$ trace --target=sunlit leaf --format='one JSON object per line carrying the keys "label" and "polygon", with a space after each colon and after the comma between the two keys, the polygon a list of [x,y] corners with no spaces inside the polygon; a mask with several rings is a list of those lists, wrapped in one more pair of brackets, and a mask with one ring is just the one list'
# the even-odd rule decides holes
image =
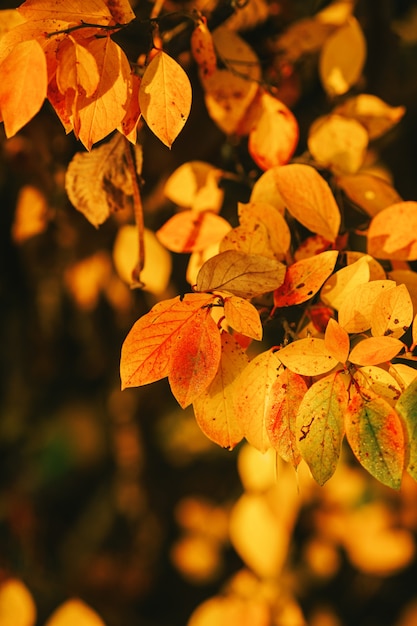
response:
{"label": "sunlit leaf", "polygon": [[307,391],[302,400],[298,410],[296,419],[297,435],[297,444],[302,456],[307,463],[316,481],[322,485],[332,476],[336,468],[340,454],[342,442],[344,435],[344,417],[348,402],[348,393],[344,382],[339,372],[335,372],[315,382]]}
{"label": "sunlit leaf", "polygon": [[10,578],[3,581],[0,586],[0,622],[1,626],[34,626],[36,619],[36,607],[31,594],[23,582],[15,578]]}
{"label": "sunlit leaf", "polygon": [[163,51],[159,51],[151,60],[143,75],[139,91],[139,101],[142,115],[150,129],[164,144],[170,148],[187,121],[191,108],[192,94],[191,85],[186,73],[176,60]]}
{"label": "sunlit leaf", "polygon": [[291,242],[291,234],[287,222],[275,206],[267,202],[259,201],[251,201],[246,204],[242,203],[238,203],[238,209],[239,221],[243,226],[254,227],[254,225],[259,223],[264,224],[267,230],[270,245],[272,250],[277,257],[288,252]]}
{"label": "sunlit leaf", "polygon": [[224,298],[224,311],[226,322],[232,329],[241,334],[252,338],[256,340],[262,340],[263,329],[258,311],[248,300],[232,295]]}
{"label": "sunlit leaf", "polygon": [[122,388],[145,385],[165,377],[170,373],[171,357],[180,329],[197,315],[200,309],[210,304],[216,298],[210,294],[186,294],[182,300],[179,296],[158,303],[148,313],[142,317],[133,325],[124,342],[122,348],[120,368]]}
{"label": "sunlit leaf", "polygon": [[292,464],[295,468],[300,463],[301,457],[296,438],[296,417],[299,405],[307,390],[307,385],[304,378],[292,372],[288,369],[285,369],[279,373],[277,380],[273,383],[273,403],[269,412],[269,418],[266,424],[267,432],[272,446],[283,459]]}
{"label": "sunlit leaf", "polygon": [[350,347],[349,336],[345,329],[344,330],[334,318],[330,318],[326,327],[324,340],[326,349],[330,352],[330,354],[340,362],[345,363],[348,357]]}
{"label": "sunlit leaf", "polygon": [[413,311],[417,313],[417,272],[413,271],[410,269],[395,269],[388,272],[388,278],[394,280],[398,284],[403,284],[406,286],[413,304]]}
{"label": "sunlit leaf", "polygon": [[224,595],[215,596],[206,600],[199,605],[193,612],[187,626],[227,626],[231,624],[238,624],[241,626],[268,626],[270,609],[268,603],[261,598],[247,598],[241,597],[237,594],[229,595]]}
{"label": "sunlit leaf", "polygon": [[287,269],[284,282],[278,289],[274,291],[274,308],[296,305],[306,301],[313,297],[319,290],[321,286],[333,270],[338,256],[338,251],[326,251],[314,257],[301,260],[289,266]]}
{"label": "sunlit leaf", "polygon": [[410,295],[406,287],[403,283],[387,291],[382,291],[375,303],[373,308],[371,332],[375,336],[387,336],[400,338],[405,333],[412,322],[413,318],[413,306]]}
{"label": "sunlit leaf", "polygon": [[280,166],[276,166],[265,172],[258,178],[253,187],[250,198],[250,202],[262,202],[267,203],[274,207],[283,215],[285,211],[285,202],[280,196],[278,184],[277,175],[281,168]]}
{"label": "sunlit leaf", "polygon": [[127,23],[131,21],[135,16],[129,4],[128,0],[87,0],[71,0],[70,2],[61,0],[52,3],[48,0],[27,0],[18,8],[19,12],[25,19],[30,20],[61,19],[70,22],[87,22],[96,24]]}
{"label": "sunlit leaf", "polygon": [[368,135],[365,129],[358,121],[338,115],[332,114],[317,119],[310,128],[308,139],[308,148],[315,160],[325,167],[335,171],[351,174],[357,172],[364,162],[368,145]]}
{"label": "sunlit leaf", "polygon": [[395,405],[395,409],[401,417],[405,424],[408,437],[408,451],[409,455],[408,460],[407,470],[414,479],[417,480],[417,379],[416,377],[402,394]]}
{"label": "sunlit leaf", "polygon": [[401,201],[401,198],[396,190],[387,181],[380,177],[370,174],[360,172],[352,175],[346,174],[338,176],[337,183],[351,200],[365,211],[369,216],[373,217],[382,210],[393,204]]}
{"label": "sunlit leaf", "polygon": [[347,99],[334,109],[334,113],[340,114],[352,119],[358,120],[366,129],[371,140],[375,139],[383,135],[401,120],[406,111],[405,106],[399,106],[393,107],[389,105],[376,95],[372,94],[360,94]]}
{"label": "sunlit leaf", "polygon": [[169,177],[164,186],[164,193],[169,200],[181,207],[197,210],[210,210],[216,212],[220,210],[223,201],[224,191],[218,187],[218,183],[223,171],[204,161],[193,160],[185,163],[178,167]]}
{"label": "sunlit leaf", "polygon": [[393,358],[404,348],[404,344],[398,339],[391,337],[369,337],[356,344],[352,349],[349,355],[349,361],[358,365],[376,365],[390,361]]}
{"label": "sunlit leaf", "polygon": [[230,224],[222,217],[210,211],[199,212],[192,210],[187,210],[176,214],[169,219],[156,233],[159,240],[165,247],[174,252],[184,253],[200,251],[208,247],[221,240],[231,228]]}
{"label": "sunlit leaf", "polygon": [[351,15],[346,23],[334,32],[326,41],[321,51],[319,62],[319,71],[322,84],[327,93],[331,96],[341,95],[347,92],[360,78],[366,58],[366,43],[364,35],[358,21]]}
{"label": "sunlit leaf", "polygon": [[61,93],[65,94],[68,89],[72,89],[77,92],[84,91],[87,97],[91,97],[98,87],[100,78],[96,60],[94,54],[84,45],[82,45],[73,37],[67,35],[59,45],[57,52],[57,64],[56,77],[57,85]]}
{"label": "sunlit leaf", "polygon": [[234,411],[234,388],[238,377],[248,363],[248,358],[246,354],[228,333],[221,333],[221,357],[219,367],[213,380],[207,388],[192,402],[197,423],[205,435],[220,446],[231,449],[244,437],[243,428]]}
{"label": "sunlit leaf", "polygon": [[365,366],[359,368],[355,371],[354,378],[361,387],[365,387],[372,390],[375,394],[384,398],[388,402],[393,405],[401,394],[401,388],[394,376],[381,367],[373,366]]}
{"label": "sunlit leaf", "polygon": [[326,281],[321,290],[321,298],[323,302],[338,310],[346,300],[349,293],[360,285],[368,282],[370,277],[370,272],[368,260],[370,257],[363,256],[356,261],[332,274]]}
{"label": "sunlit leaf", "polygon": [[349,297],[345,298],[339,307],[338,318],[339,324],[349,333],[359,333],[371,328],[372,324],[372,314],[374,305],[378,297],[382,291],[391,289],[395,287],[395,282],[388,280],[378,280],[356,285],[354,289],[348,290]]}
{"label": "sunlit leaf", "polygon": [[340,223],[340,212],[329,186],[313,167],[301,164],[291,164],[280,167],[276,172],[276,177],[278,188],[289,212],[304,226],[313,232],[321,235],[330,242],[334,241],[339,231]]}
{"label": "sunlit leaf", "polygon": [[96,612],[81,600],[75,598],[67,601],[59,606],[45,624],[45,626],[71,626],[75,624],[78,626],[105,626],[105,624]]}
{"label": "sunlit leaf", "polygon": [[407,201],[394,204],[375,215],[370,224],[368,232],[368,251],[371,255],[381,259],[400,260],[413,260],[417,259],[417,202],[411,201]]}
{"label": "sunlit leaf", "polygon": [[265,224],[259,221],[254,218],[250,225],[249,222],[232,229],[225,235],[220,243],[219,252],[224,252],[228,250],[234,250],[247,255],[256,255],[272,259],[276,259],[277,257],[272,248],[270,240],[269,232]]}
{"label": "sunlit leaf", "polygon": [[197,291],[227,291],[237,296],[248,298],[272,291],[283,282],[285,271],[285,266],[276,260],[254,255],[247,255],[234,250],[228,250],[217,255],[208,260],[202,267],[197,278]]}
{"label": "sunlit leaf", "polygon": [[371,475],[384,484],[394,489],[398,489],[401,484],[405,455],[405,443],[402,423],[398,413],[388,402],[370,390],[358,390],[351,388],[351,397],[345,419],[346,437],[353,452],[359,462]]}
{"label": "sunlit leaf", "polygon": [[136,145],[137,137],[137,130],[141,112],[140,113],[139,99],[140,77],[131,72],[130,79],[130,85],[128,85],[128,99],[125,114],[118,128],[118,129],[132,144]]}
{"label": "sunlit leaf", "polygon": [[338,363],[337,359],[333,357],[327,349],[324,340],[320,338],[310,337],[296,340],[280,350],[277,354],[281,362],[293,372],[305,376],[315,376],[327,373],[335,367]]}
{"label": "sunlit leaf", "polygon": [[394,363],[389,365],[389,373],[392,375],[403,390],[411,384],[417,377],[417,369],[403,363]]}

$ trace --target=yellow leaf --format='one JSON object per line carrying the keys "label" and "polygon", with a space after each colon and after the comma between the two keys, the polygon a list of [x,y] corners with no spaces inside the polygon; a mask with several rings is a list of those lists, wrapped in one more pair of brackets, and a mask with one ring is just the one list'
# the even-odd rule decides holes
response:
{"label": "yellow leaf", "polygon": [[92,96],[99,84],[100,79],[96,59],[86,46],[80,44],[74,37],[66,36],[59,45],[57,50],[56,57],[57,62],[56,79],[57,85],[61,93],[65,94],[68,89],[72,89],[78,93],[84,91],[87,97]]}
{"label": "yellow leaf", "polygon": [[270,244],[269,232],[264,223],[253,221],[252,226],[247,223],[232,229],[225,235],[220,243],[219,252],[224,252],[228,250],[235,250],[248,255],[258,255],[273,259],[277,258]]}
{"label": "yellow leaf", "polygon": [[388,362],[392,359],[404,348],[404,344],[398,339],[390,337],[369,337],[356,344],[349,354],[349,361],[355,364],[364,366],[369,365],[377,365],[383,363]]}
{"label": "yellow leaf", "polygon": [[45,626],[73,626],[77,623],[77,626],[106,626],[97,613],[81,600],[75,598],[65,602],[58,607],[46,623]]}
{"label": "yellow leaf", "polygon": [[325,335],[324,339],[326,348],[333,357],[343,364],[347,360],[350,348],[349,336],[345,329],[340,326],[337,321],[332,318],[330,318],[325,331]]}
{"label": "yellow leaf", "polygon": [[399,338],[405,333],[412,322],[413,318],[413,305],[406,286],[403,284],[386,291],[381,292],[374,304],[372,315],[372,322],[371,331],[373,336],[380,336],[384,335]]}
{"label": "yellow leaf", "polygon": [[53,3],[48,0],[26,0],[18,9],[20,14],[27,20],[34,20],[59,19],[74,23],[79,22],[84,22],[104,25],[130,22],[135,16],[129,4],[128,0],[87,0],[58,0]]}
{"label": "yellow leaf", "polygon": [[278,188],[289,212],[303,225],[314,233],[321,235],[330,242],[334,242],[338,234],[340,225],[340,212],[329,186],[313,167],[302,164],[291,164],[280,167],[276,172],[276,177]]}
{"label": "yellow leaf", "polygon": [[246,204],[242,203],[238,203],[238,210],[239,220],[242,225],[255,229],[255,224],[264,224],[266,228],[271,249],[277,258],[287,253],[291,244],[291,234],[287,222],[279,211],[273,205],[266,202],[253,200]]}
{"label": "yellow leaf", "polygon": [[395,379],[402,390],[409,386],[417,377],[417,370],[414,368],[409,366],[402,363],[395,363],[389,365],[389,372]]}
{"label": "yellow leaf", "polygon": [[285,203],[280,195],[278,186],[277,175],[281,166],[275,166],[261,175],[253,186],[250,198],[250,202],[259,202],[268,203],[276,209],[284,216],[285,210]]}
{"label": "yellow leaf", "polygon": [[230,70],[236,74],[240,74],[248,80],[259,82],[262,74],[260,62],[256,54],[246,41],[238,34],[229,29],[228,27],[223,25],[218,27],[212,32],[214,44],[217,54],[225,66]]}
{"label": "yellow leaf", "polygon": [[224,297],[224,312],[227,324],[235,331],[241,334],[259,341],[262,339],[263,329],[258,311],[248,300],[233,295]]}
{"label": "yellow leaf", "polygon": [[345,24],[335,31],[326,41],[322,49],[319,60],[319,71],[322,84],[327,93],[331,96],[341,95],[347,92],[360,78],[366,57],[366,42],[361,28],[356,18],[350,16]]}
{"label": "yellow leaf", "polygon": [[365,173],[357,173],[352,175],[346,174],[337,177],[337,183],[351,200],[365,211],[369,216],[373,217],[382,210],[393,204],[401,201],[401,198],[395,188],[390,185],[387,181],[380,177]]}
{"label": "yellow leaf", "polygon": [[383,135],[401,120],[407,110],[402,106],[392,107],[376,96],[372,94],[359,94],[359,95],[349,98],[334,109],[333,112],[358,121],[366,128],[370,139],[375,139]]}
{"label": "yellow leaf", "polygon": [[87,311],[92,311],[97,305],[100,294],[104,291],[110,280],[112,272],[111,258],[105,250],[96,253],[68,267],[65,273],[65,283],[67,288],[70,292],[80,309]]}
{"label": "yellow leaf", "polygon": [[130,65],[124,52],[109,36],[97,39],[93,38],[88,44],[88,51],[96,60],[99,76],[99,81],[97,89],[91,97],[80,93],[76,103],[76,109],[79,119],[79,127],[75,126],[74,132],[89,151],[92,145],[105,137],[118,127],[125,116],[130,84]]}
{"label": "yellow leaf", "polygon": [[239,624],[239,626],[269,626],[270,622],[270,609],[266,599],[253,597],[249,598],[240,597],[237,593],[232,595],[219,595],[206,600],[195,609],[192,614],[186,626],[228,626],[231,624]]}
{"label": "yellow leaf", "polygon": [[417,260],[417,202],[411,201],[405,201],[393,205],[383,210],[373,217],[368,230],[368,253],[380,259],[403,260]]}
{"label": "yellow leaf", "polygon": [[338,364],[338,360],[333,356],[327,348],[323,339],[319,338],[310,337],[296,340],[278,351],[277,355],[280,361],[293,372],[305,376],[317,376],[329,372]]}
{"label": "yellow leaf", "polygon": [[370,277],[370,272],[368,259],[372,258],[364,256],[360,258],[356,261],[332,274],[325,282],[321,290],[321,298],[324,303],[338,310],[346,300],[347,296],[351,290],[355,289],[360,285],[368,282]]}
{"label": "yellow leaf", "polygon": [[378,280],[357,285],[354,289],[349,290],[349,297],[343,300],[339,308],[338,317],[339,324],[349,333],[359,333],[370,329],[372,325],[372,314],[374,305],[380,293],[384,290],[391,289],[395,287],[394,281],[386,280]]}
{"label": "yellow leaf", "polygon": [[181,66],[171,57],[163,51],[158,51],[146,68],[142,78],[139,90],[139,101],[142,115],[150,129],[164,144],[170,148],[187,121],[191,108],[192,94],[191,85],[187,75]]}
{"label": "yellow leaf", "polygon": [[31,185],[25,185],[20,188],[18,196],[14,220],[12,228],[12,238],[15,243],[20,243],[32,237],[45,231],[48,223],[48,204],[45,196],[38,188]]}
{"label": "yellow leaf", "polygon": [[222,343],[222,350],[219,368],[212,382],[206,390],[194,400],[193,407],[197,423],[205,435],[220,446],[231,449],[243,438],[243,428],[234,410],[234,390],[237,378],[248,363],[248,357],[228,333],[222,333],[221,337]]}
{"label": "yellow leaf", "polygon": [[223,200],[224,192],[219,188],[218,183],[222,174],[221,170],[208,163],[202,161],[194,160],[185,163],[178,167],[169,177],[164,186],[164,193],[166,197],[174,203],[181,207],[197,210],[209,210],[219,213]]}
{"label": "yellow leaf", "polygon": [[361,367],[355,371],[354,378],[360,387],[370,389],[378,396],[382,397],[391,404],[394,405],[400,396],[402,391],[401,387],[394,376],[383,368],[372,365]]}
{"label": "yellow leaf", "polygon": [[0,118],[4,120],[5,133],[8,138],[14,135],[34,117],[40,110],[47,94],[47,68],[45,54],[40,44],[35,40],[28,40],[17,44],[1,63],[0,68],[1,79],[0,84]]}
{"label": "yellow leaf", "polygon": [[18,579],[11,578],[4,581],[0,586],[0,622],[1,626],[33,626],[36,621],[36,607],[33,599],[27,587]]}
{"label": "yellow leaf", "polygon": [[388,278],[394,280],[398,284],[405,284],[410,295],[413,305],[413,311],[417,313],[417,272],[407,269],[397,270],[393,270],[388,273]]}
{"label": "yellow leaf", "polygon": [[310,128],[308,138],[308,149],[316,161],[325,167],[335,171],[351,174],[356,172],[364,162],[368,145],[368,135],[364,127],[356,120],[343,117],[339,115],[331,114],[317,119]]}

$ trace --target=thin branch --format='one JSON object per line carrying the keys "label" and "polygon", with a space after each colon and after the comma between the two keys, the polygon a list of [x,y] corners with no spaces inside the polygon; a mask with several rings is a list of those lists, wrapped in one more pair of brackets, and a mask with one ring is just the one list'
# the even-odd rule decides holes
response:
{"label": "thin branch", "polygon": [[133,191],[133,203],[134,213],[138,234],[138,246],[139,250],[138,257],[138,261],[136,266],[132,273],[132,277],[133,281],[132,288],[144,288],[144,283],[140,280],[140,275],[144,267],[145,261],[144,236],[144,226],[143,209],[138,178],[136,163],[136,157],[133,145],[125,138],[126,149],[125,152],[128,168],[131,175]]}

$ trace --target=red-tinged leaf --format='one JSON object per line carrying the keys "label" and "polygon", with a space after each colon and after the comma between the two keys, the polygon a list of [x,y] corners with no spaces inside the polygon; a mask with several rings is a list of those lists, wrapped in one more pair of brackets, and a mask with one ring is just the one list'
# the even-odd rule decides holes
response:
{"label": "red-tinged leaf", "polygon": [[338,316],[339,324],[349,333],[358,333],[363,332],[371,328],[372,322],[372,314],[374,305],[381,292],[395,287],[395,282],[388,280],[376,280],[368,283],[358,284],[354,289],[350,289],[346,294],[347,295],[340,305]]}
{"label": "red-tinged leaf", "polygon": [[197,277],[197,291],[225,291],[244,298],[251,298],[272,291],[283,282],[285,271],[285,266],[276,260],[254,255],[247,255],[234,250],[228,250],[208,259],[201,268]]}
{"label": "red-tinged leaf", "polygon": [[338,234],[340,225],[340,212],[329,186],[313,167],[302,164],[291,164],[283,166],[277,170],[276,177],[278,188],[289,212],[304,226],[314,233],[321,235],[330,242],[334,242]]}
{"label": "red-tinged leaf", "polygon": [[399,338],[405,333],[411,324],[413,319],[413,304],[410,295],[406,286],[403,284],[395,287],[387,291],[383,291],[378,297],[374,305],[373,310],[371,331],[373,336],[387,336]]}
{"label": "red-tinged leaf", "polygon": [[139,101],[142,115],[150,129],[164,144],[170,148],[187,121],[191,108],[192,94],[191,85],[187,75],[181,66],[165,52],[159,51],[151,60],[143,75],[139,91]]}
{"label": "red-tinged leaf", "polygon": [[76,104],[76,113],[79,119],[79,126],[74,124],[76,133],[86,148],[90,150],[93,144],[104,138],[120,125],[125,116],[130,84],[130,66],[124,51],[109,37],[93,39],[88,43],[88,50],[95,58],[100,79],[97,89],[91,97],[80,94]]}
{"label": "red-tinged leaf", "polygon": [[47,66],[44,52],[40,44],[35,40],[29,40],[18,43],[0,65],[0,115],[4,122],[5,132],[8,138],[14,135],[34,117],[40,110],[47,94]]}
{"label": "red-tinged leaf", "polygon": [[321,298],[323,302],[338,310],[349,297],[349,293],[360,285],[368,282],[370,278],[369,256],[365,256],[339,270],[329,277],[321,289]]}
{"label": "red-tinged leaf", "polygon": [[130,77],[130,85],[128,101],[125,115],[118,129],[131,143],[136,144],[137,136],[137,128],[140,117],[139,95],[140,79],[136,74],[132,73]]}
{"label": "red-tinged leaf", "polygon": [[415,378],[402,394],[395,405],[395,409],[402,419],[405,424],[408,437],[408,461],[407,470],[412,477],[417,481],[417,378]]}
{"label": "red-tinged leaf", "polygon": [[377,365],[383,363],[388,362],[392,359],[404,348],[404,344],[398,339],[391,337],[369,337],[356,344],[352,349],[349,355],[349,361],[357,365]]}
{"label": "red-tinged leaf", "polygon": [[288,369],[284,369],[279,375],[273,386],[274,396],[274,402],[271,407],[270,414],[270,418],[267,422],[266,426],[268,435],[271,442],[272,446],[283,459],[293,465],[293,467],[297,467],[301,460],[301,455],[297,445],[296,434],[296,415],[301,401],[307,390],[307,385],[304,378],[292,372]]}
{"label": "red-tinged leaf", "polygon": [[227,333],[221,333],[221,340],[222,344],[220,364],[214,379],[207,389],[192,402],[197,423],[205,435],[220,446],[231,449],[243,438],[243,430],[234,410],[234,391],[237,378],[249,362],[246,354],[232,336]]}
{"label": "red-tinged leaf", "polygon": [[275,351],[271,349],[255,357],[243,371],[238,380],[235,389],[235,409],[237,417],[242,427],[244,435],[248,442],[260,451],[265,452],[271,445],[267,430],[267,426],[275,413],[276,396],[275,392],[277,379],[281,366],[280,362]]}
{"label": "red-tinged leaf", "polygon": [[[312,235],[303,240],[294,252],[294,260],[299,261],[304,259],[311,258],[326,251],[330,249],[334,249],[333,244],[320,235]],[[335,249],[339,249],[337,245]]]}
{"label": "red-tinged leaf", "polygon": [[337,359],[333,357],[326,347],[324,340],[319,338],[310,337],[296,340],[280,350],[277,354],[281,362],[293,372],[305,376],[316,376],[330,372],[338,363]]}
{"label": "red-tinged leaf", "polygon": [[186,407],[205,391],[215,377],[221,357],[221,342],[219,329],[211,315],[210,306],[196,309],[194,315],[178,328],[175,343],[172,349],[168,378],[172,392],[182,408]]}
{"label": "red-tinged leaf", "polygon": [[201,19],[194,28],[190,40],[190,49],[195,60],[199,67],[200,71],[204,77],[212,75],[216,69],[217,65],[217,59],[211,32],[209,30],[205,19]]}
{"label": "red-tinged leaf", "polygon": [[330,319],[332,319],[334,313],[332,308],[319,304],[308,307],[307,313],[314,327],[320,334],[324,334]]}
{"label": "red-tinged leaf", "polygon": [[265,225],[267,232],[271,249],[277,258],[287,253],[291,244],[291,234],[287,222],[277,208],[273,205],[266,202],[258,201],[252,201],[246,204],[242,203],[238,203],[238,210],[239,220],[242,225],[255,229],[256,225],[261,224]]}
{"label": "red-tinged leaf", "polygon": [[297,433],[297,443],[302,456],[307,463],[313,476],[319,485],[323,485],[334,473],[340,454],[342,442],[344,435],[344,418],[348,403],[348,393],[340,371],[338,371],[316,381],[307,391],[302,400],[298,410],[296,419]]}
{"label": "red-tinged leaf", "polygon": [[224,312],[227,324],[235,331],[246,336],[261,341],[263,334],[263,329],[258,311],[248,300],[232,295],[224,298]]}
{"label": "red-tinged leaf", "polygon": [[169,219],[156,233],[159,240],[165,247],[174,252],[180,253],[199,252],[221,240],[231,228],[230,224],[223,218],[216,214],[209,211],[200,212],[192,210],[187,210],[176,214]]}
{"label": "red-tinged leaf", "polygon": [[324,282],[332,272],[336,263],[338,255],[338,251],[326,251],[314,257],[305,259],[298,261],[287,268],[284,282],[278,289],[274,291],[274,308],[296,305],[304,302],[310,299],[317,293]]}
{"label": "red-tinged leaf", "polygon": [[171,356],[181,327],[196,315],[201,308],[206,306],[215,300],[215,296],[204,294],[186,294],[182,300],[179,296],[156,304],[151,311],[142,317],[135,323],[125,339],[122,347],[120,368],[122,388],[144,385],[166,377],[170,372]]}
{"label": "red-tinged leaf", "polygon": [[337,321],[331,318],[328,322],[325,332],[325,336],[324,339],[326,348],[332,356],[342,363],[345,363],[348,357],[350,348],[349,336],[345,329],[340,326]]}
{"label": "red-tinged leaf", "polygon": [[285,104],[265,91],[260,97],[260,114],[254,126],[249,134],[248,149],[251,156],[257,165],[264,171],[276,166],[288,163],[294,152],[298,142],[299,134],[298,124],[295,117]]}
{"label": "red-tinged leaf", "polygon": [[405,445],[403,427],[399,414],[388,402],[370,390],[361,389],[361,391],[351,388],[351,396],[345,420],[346,437],[353,452],[359,462],[371,475],[384,484],[394,489],[399,489],[401,482],[405,457]]}
{"label": "red-tinged leaf", "polygon": [[417,202],[411,201],[406,201],[395,204],[381,211],[373,217],[368,230],[368,252],[373,256],[381,259],[400,260],[408,261],[417,259]]}

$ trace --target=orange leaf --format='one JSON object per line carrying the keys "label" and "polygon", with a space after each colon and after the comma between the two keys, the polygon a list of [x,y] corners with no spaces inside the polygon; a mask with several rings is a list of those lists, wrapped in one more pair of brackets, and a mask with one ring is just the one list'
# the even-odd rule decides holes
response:
{"label": "orange leaf", "polygon": [[314,257],[300,260],[288,267],[286,273],[284,282],[278,289],[274,291],[274,308],[296,305],[306,301],[313,297],[319,290],[322,284],[333,271],[338,255],[338,251],[326,251]]}
{"label": "orange leaf", "polygon": [[365,173],[357,173],[352,175],[342,175],[337,178],[337,183],[351,200],[361,207],[369,216],[373,217],[382,210],[393,204],[402,201],[396,189],[386,181],[380,177]]}
{"label": "orange leaf", "polygon": [[280,170],[282,166],[276,166],[264,172],[258,179],[253,186],[250,198],[250,202],[261,202],[269,204],[279,211],[282,216],[285,212],[285,203],[280,194],[278,185],[277,174]]}
{"label": "orange leaf", "polygon": [[276,179],[280,193],[290,213],[303,225],[314,233],[321,235],[330,242],[334,242],[339,231],[340,223],[340,212],[329,186],[313,167],[301,164],[289,164],[279,168],[276,173]]}
{"label": "orange leaf", "polygon": [[334,112],[359,121],[366,129],[370,139],[375,139],[383,135],[402,119],[406,111],[404,106],[392,107],[376,96],[372,94],[360,94],[347,99],[340,105],[335,108]]}
{"label": "orange leaf", "polygon": [[257,165],[264,171],[269,169],[274,166],[284,164],[288,162],[294,153],[299,137],[299,133],[298,124],[295,117],[285,104],[265,91],[261,96],[260,101],[260,115],[249,134],[248,149],[251,156]]}
{"label": "orange leaf", "polygon": [[120,368],[122,388],[145,385],[163,378],[169,375],[172,353],[180,328],[196,315],[201,308],[206,306],[215,300],[215,296],[206,294],[186,294],[182,300],[179,296],[156,304],[151,311],[142,317],[135,323],[125,339],[122,347]]}
{"label": "orange leaf", "polygon": [[373,308],[376,301],[381,292],[395,287],[395,282],[388,280],[376,280],[374,281],[358,284],[354,288],[346,292],[346,296],[339,307],[338,318],[339,324],[349,333],[359,333],[370,329],[372,324]]}
{"label": "orange leaf", "polygon": [[262,340],[263,330],[258,311],[248,300],[232,295],[224,298],[224,312],[227,324],[235,331],[241,334],[259,341]]}
{"label": "orange leaf", "polygon": [[191,85],[187,75],[181,66],[172,57],[160,50],[152,59],[144,72],[139,90],[139,101],[142,115],[150,129],[169,149],[187,121],[190,112],[192,97]]}
{"label": "orange leaf", "polygon": [[338,364],[338,360],[333,356],[327,348],[323,339],[319,338],[310,337],[296,340],[280,350],[277,354],[281,362],[293,372],[305,376],[316,376],[327,373],[331,370]]}
{"label": "orange leaf", "polygon": [[291,244],[291,234],[287,222],[279,211],[273,205],[266,202],[258,201],[252,201],[246,204],[242,203],[238,203],[238,210],[239,220],[241,224],[254,228],[254,224],[264,224],[267,230],[270,246],[274,254],[278,257],[288,252]]}
{"label": "orange leaf", "polygon": [[208,28],[205,20],[201,19],[194,28],[190,40],[190,46],[192,54],[203,76],[210,76],[215,70],[217,66],[217,59],[212,35]]}
{"label": "orange leaf", "polygon": [[417,202],[413,201],[405,201],[393,205],[383,210],[373,217],[368,230],[368,253],[380,259],[403,260],[417,260]]}
{"label": "orange leaf", "polygon": [[197,291],[227,291],[237,296],[248,298],[263,294],[272,291],[283,282],[285,271],[285,266],[276,260],[256,255],[249,255],[233,250],[228,250],[208,259],[201,268],[197,277]]}
{"label": "orange leaf", "polygon": [[223,171],[204,161],[193,160],[185,163],[178,167],[169,177],[164,186],[164,193],[169,200],[181,207],[197,210],[211,210],[218,213],[221,208],[224,194],[223,190],[219,188],[218,183]]}
{"label": "orange leaf", "polygon": [[403,284],[387,291],[383,291],[378,297],[373,307],[371,333],[375,336],[387,335],[398,338],[403,335],[411,324],[413,319],[413,304],[410,295],[406,286]]}
{"label": "orange leaf", "polygon": [[57,67],[56,72],[56,80],[59,90],[63,95],[68,89],[72,89],[78,93],[84,92],[87,97],[91,97],[98,87],[100,79],[97,64],[95,57],[85,45],[81,45],[74,37],[66,36],[59,45],[56,54]]}
{"label": "orange leaf", "polygon": [[215,377],[207,389],[192,402],[197,423],[205,435],[220,446],[231,449],[242,439],[243,435],[242,427],[234,412],[233,401],[233,392],[239,375],[248,363],[248,358],[243,350],[228,333],[221,333],[221,340],[222,344],[220,365]]}
{"label": "orange leaf", "polygon": [[349,293],[360,285],[368,282],[370,277],[369,256],[363,256],[356,261],[332,274],[324,284],[321,290],[321,298],[323,302],[338,310],[346,300]]}
{"label": "orange leaf", "polygon": [[165,247],[174,252],[181,253],[186,253],[200,251],[221,240],[226,233],[231,229],[230,225],[225,219],[210,211],[199,212],[192,210],[185,210],[171,217],[156,233],[159,240]]}
{"label": "orange leaf", "polygon": [[6,137],[12,137],[38,113],[46,97],[47,91],[47,68],[45,54],[40,44],[35,40],[28,40],[17,44],[0,65],[1,80],[0,85],[0,115],[4,122]]}
{"label": "orange leaf", "polygon": [[248,255],[257,255],[273,259],[277,258],[271,247],[269,233],[266,226],[262,223],[254,220],[252,225],[247,224],[239,226],[230,230],[223,238],[219,246],[219,252],[224,252],[228,250],[235,250]]}
{"label": "orange leaf", "polygon": [[324,340],[326,348],[332,356],[340,362],[345,363],[348,357],[350,347],[349,336],[345,329],[340,326],[337,321],[332,318],[330,318],[326,327]]}
{"label": "orange leaf", "polygon": [[105,137],[120,125],[125,116],[130,84],[130,66],[124,51],[108,36],[103,38],[93,39],[88,43],[88,50],[96,61],[100,79],[97,89],[91,97],[80,94],[76,104],[76,111],[79,117],[79,128],[75,129],[78,137],[89,151],[92,145]]}
{"label": "orange leaf", "polygon": [[45,626],[69,626],[72,624],[77,624],[77,626],[106,626],[97,613],[81,600],[74,598],[69,600],[68,600],[59,606],[45,624]]}
{"label": "orange leaf", "polygon": [[365,159],[368,143],[368,134],[362,125],[356,120],[343,117],[339,115],[332,114],[317,119],[312,125],[309,131],[308,142],[308,148],[315,160],[326,168],[351,174],[355,173],[362,165]]}
{"label": "orange leaf", "polygon": [[204,307],[200,306],[190,318],[177,329],[175,341],[171,354],[168,378],[172,392],[182,408],[186,407],[205,391],[213,380],[217,372],[221,356],[221,342],[219,330],[216,323],[212,317],[209,306]]}
{"label": "orange leaf", "polygon": [[300,463],[301,457],[296,440],[296,417],[299,406],[307,390],[307,385],[303,377],[291,372],[288,368],[279,373],[278,377],[274,385],[274,402],[270,411],[270,418],[267,422],[266,427],[272,446],[285,461],[290,462],[295,468]]}
{"label": "orange leaf", "polygon": [[19,13],[27,20],[32,20],[59,19],[74,23],[79,22],[84,22],[104,25],[131,22],[135,17],[128,0],[58,0],[52,3],[48,0],[26,0],[18,9]]}
{"label": "orange leaf", "polygon": [[35,603],[31,594],[25,585],[19,579],[13,578],[7,578],[2,580],[0,587],[0,621],[3,626],[33,626],[36,622],[36,608]]}
{"label": "orange leaf", "polygon": [[357,365],[365,366],[366,365],[377,365],[383,363],[388,362],[393,358],[404,348],[404,344],[398,339],[391,337],[369,337],[356,344],[352,349],[349,355],[349,361]]}
{"label": "orange leaf", "polygon": [[118,129],[122,133],[124,134],[131,143],[136,144],[137,136],[137,128],[140,117],[139,95],[140,79],[136,74],[131,73],[130,80],[129,96],[125,115]]}

